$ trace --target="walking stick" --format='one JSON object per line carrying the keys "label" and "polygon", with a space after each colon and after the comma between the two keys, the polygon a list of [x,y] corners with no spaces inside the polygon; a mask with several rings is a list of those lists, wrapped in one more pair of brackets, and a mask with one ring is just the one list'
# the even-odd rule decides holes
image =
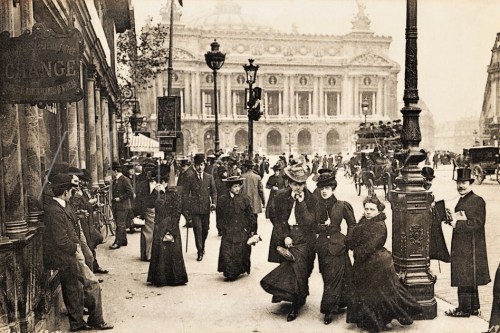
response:
{"label": "walking stick", "polygon": [[188,250],[188,245],[189,233],[189,229],[188,225],[189,225],[188,223],[190,222],[186,221],[186,248],[185,250],[187,254]]}

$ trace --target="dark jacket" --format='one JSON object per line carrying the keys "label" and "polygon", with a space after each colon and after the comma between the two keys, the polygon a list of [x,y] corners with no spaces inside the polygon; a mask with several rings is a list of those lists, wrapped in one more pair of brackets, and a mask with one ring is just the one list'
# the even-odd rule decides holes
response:
{"label": "dark jacket", "polygon": [[[318,204],[315,210],[315,216],[317,224],[317,228],[316,232],[318,235],[316,242],[316,250],[319,256],[326,256],[330,255],[337,256],[343,254],[346,249],[344,244],[345,236],[341,232],[341,224],[342,220],[345,220],[348,228],[347,233],[348,235],[352,231],[352,227],[356,225],[356,222],[352,206],[348,202],[337,200],[333,194],[331,198],[325,199],[322,198],[318,199]],[[330,225],[325,225],[326,220],[330,220]]]}
{"label": "dark jacket", "polygon": [[294,200],[291,195],[292,189],[288,188],[279,191],[274,197],[270,211],[270,219],[274,226],[271,237],[269,248],[268,262],[282,262],[281,257],[276,250],[277,245],[284,246],[284,239],[290,236],[295,244],[301,244],[308,243],[314,246],[315,238],[315,215],[314,211],[317,204],[317,199],[309,190],[304,189],[305,195],[304,200],[296,205],[297,214],[296,218],[296,222],[299,226],[298,230],[292,230],[288,224],[288,222],[294,204]]}
{"label": "dark jacket", "polygon": [[[118,210],[127,210],[132,208],[131,201],[134,197],[134,191],[130,179],[123,175],[114,180],[112,186],[112,196],[113,200],[112,203],[113,209]],[[120,198],[120,201],[115,201],[116,198]]]}
{"label": "dark jacket", "polygon": [[190,167],[185,171],[180,172],[177,182],[177,189],[179,193],[180,197],[181,211],[184,216],[189,219],[189,194],[187,191],[187,187],[189,180],[190,176],[192,176],[195,172],[195,170],[191,167]]}
{"label": "dark jacket", "polygon": [[471,191],[459,200],[455,208],[455,212],[464,211],[468,219],[458,221],[453,231],[451,247],[451,286],[471,286],[486,285],[491,281],[489,272],[485,236],[485,223],[486,211],[485,202],[482,198]]}
{"label": "dark jacket", "polygon": [[220,226],[223,239],[224,239],[233,243],[242,242],[246,242],[252,233],[255,233],[257,229],[257,222],[252,210],[249,197],[244,194],[235,195],[232,199],[230,194],[219,197],[217,204],[217,216],[220,217]]}
{"label": "dark jacket", "polygon": [[210,205],[212,204],[217,205],[217,191],[214,179],[211,175],[205,172],[203,174],[203,181],[200,181],[196,172],[189,176],[185,190],[188,202],[187,203],[190,214],[210,214]]}
{"label": "dark jacket", "polygon": [[77,250],[77,244],[79,244],[79,240],[75,231],[76,216],[70,212],[67,208],[62,207],[58,202],[53,200],[47,202],[44,215],[44,222],[46,227],[44,231],[44,255],[45,267],[48,269],[70,269],[77,272],[78,268],[75,254]]}

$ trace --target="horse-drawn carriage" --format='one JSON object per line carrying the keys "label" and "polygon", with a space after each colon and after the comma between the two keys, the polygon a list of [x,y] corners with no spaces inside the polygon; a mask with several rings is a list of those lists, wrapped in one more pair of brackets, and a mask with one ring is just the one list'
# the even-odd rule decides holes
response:
{"label": "horse-drawn carriage", "polygon": [[358,138],[356,143],[357,151],[355,154],[355,165],[356,171],[353,175],[353,180],[358,195],[361,195],[361,188],[364,184],[368,192],[368,195],[373,195],[376,187],[382,187],[384,191],[384,197],[387,198],[388,194],[394,187],[394,181],[399,171],[399,162],[394,157],[394,151],[401,148],[400,134],[401,126],[398,120],[393,123],[390,122],[386,124],[379,122],[378,126],[373,124],[361,124],[360,129],[356,131]]}

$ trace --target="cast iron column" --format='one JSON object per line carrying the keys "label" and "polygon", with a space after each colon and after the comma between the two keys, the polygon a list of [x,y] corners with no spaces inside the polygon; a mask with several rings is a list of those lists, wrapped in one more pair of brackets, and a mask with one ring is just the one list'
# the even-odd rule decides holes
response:
{"label": "cast iron column", "polygon": [[[248,158],[251,162],[253,159],[253,120],[250,116],[250,114],[249,113],[248,122]],[[253,93],[252,87],[252,83],[249,83],[249,93],[251,97]],[[250,107],[249,112],[252,110]]]}
{"label": "cast iron column", "polygon": [[218,109],[217,88],[217,70],[213,70],[214,82],[214,98],[213,96],[214,101],[214,105],[215,125],[215,136],[214,140],[215,150],[214,154],[218,157],[219,151],[220,142],[219,137],[219,130]]}
{"label": "cast iron column", "polygon": [[437,314],[437,305],[434,296],[434,285],[436,278],[430,270],[429,248],[430,234],[430,207],[433,200],[432,193],[424,189],[424,179],[418,164],[426,159],[426,153],[423,149],[419,149],[421,134],[419,126],[419,114],[421,110],[417,104],[419,99],[417,85],[418,80],[417,69],[417,0],[407,0],[406,45],[404,106],[401,111],[403,115],[403,126],[401,136],[403,151],[395,156],[403,166],[401,174],[396,180],[397,189],[390,192],[393,215],[392,221],[393,225],[392,231],[393,235],[392,248],[395,268],[405,286],[416,298],[424,309],[423,314],[417,319],[434,319]]}

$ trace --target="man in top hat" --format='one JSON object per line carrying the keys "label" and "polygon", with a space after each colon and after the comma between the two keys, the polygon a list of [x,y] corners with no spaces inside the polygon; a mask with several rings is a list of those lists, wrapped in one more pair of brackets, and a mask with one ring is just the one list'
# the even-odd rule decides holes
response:
{"label": "man in top hat", "polygon": [[257,220],[258,214],[262,212],[262,207],[265,207],[265,197],[262,183],[261,178],[254,170],[254,163],[250,160],[245,160],[242,166],[243,170],[241,177],[244,179],[243,184],[243,191],[250,199],[252,210],[256,220]]}
{"label": "man in top hat", "polygon": [[130,179],[123,175],[122,170],[123,172],[122,166],[116,161],[112,163],[111,172],[113,180],[112,187],[112,205],[113,215],[115,219],[116,227],[115,241],[109,248],[113,250],[121,247],[122,246],[127,246],[127,239],[125,231],[129,212],[132,208],[131,200],[134,198],[135,194]]}
{"label": "man in top hat", "polygon": [[[75,226],[78,222],[76,216],[68,204],[75,186],[72,182],[72,177],[66,174],[56,174],[51,177],[52,192],[53,196],[45,208],[44,221],[46,227],[44,231],[44,262],[47,269],[58,269],[64,303],[67,309],[70,328],[70,332],[95,329],[100,330],[112,329],[113,326],[105,322],[103,318],[100,286],[92,272],[85,264],[85,260]],[[83,319],[84,306],[88,309],[89,315],[87,322]]]}
{"label": "man in top hat", "polygon": [[472,192],[471,185],[474,180],[471,176],[471,169],[467,168],[458,168],[456,180],[457,188],[460,198],[455,208],[455,213],[447,212],[449,224],[453,229],[451,248],[451,286],[458,287],[458,307],[445,312],[446,315],[453,317],[466,317],[479,314],[480,305],[477,286],[487,284],[491,281],[489,273],[485,235],[485,222],[486,212],[485,201],[479,196]]}
{"label": "man in top hat", "polygon": [[194,161],[195,173],[189,176],[185,189],[191,218],[192,218],[193,229],[198,256],[196,261],[202,261],[205,253],[205,242],[208,235],[210,216],[210,212],[216,210],[217,196],[217,191],[214,179],[210,174],[204,172],[205,166],[205,161],[204,154],[195,154]]}
{"label": "man in top hat", "polygon": [[334,315],[340,313],[341,309],[347,305],[347,291],[345,286],[347,285],[348,273],[351,267],[351,263],[348,255],[348,251],[344,244],[346,236],[341,233],[341,224],[344,219],[347,226],[347,233],[351,233],[351,227],[356,224],[353,208],[349,202],[338,200],[334,194],[337,184],[334,172],[323,172],[316,178],[318,194],[318,204],[315,211],[316,221],[318,225],[317,232],[318,236],[316,242],[315,248],[318,255],[319,269],[323,279],[324,286],[320,309],[321,313],[325,314],[324,320],[324,324],[328,325],[333,321]]}
{"label": "man in top hat", "polygon": [[[309,174],[305,169],[297,164],[284,169],[289,182],[289,187],[278,192],[273,200],[270,212],[270,217],[273,227],[269,248],[268,261],[282,263],[278,267],[261,280],[261,285],[265,291],[273,295],[272,302],[288,301],[292,303],[292,307],[286,321],[292,321],[297,318],[299,309],[304,305],[308,294],[308,279],[313,269],[315,254],[314,249],[316,238],[315,210],[317,205],[317,198],[305,187]],[[287,261],[282,258],[277,250],[277,246],[286,247],[294,255],[295,261]]]}
{"label": "man in top hat", "polygon": [[246,243],[257,231],[257,221],[253,213],[249,198],[246,194],[242,193],[242,187],[244,179],[239,176],[233,176],[222,180],[229,190],[228,194],[220,196],[217,202],[217,214],[222,236],[219,255],[218,267],[218,271],[223,273],[226,282],[230,282],[236,280],[238,276],[244,273],[250,273],[250,264],[251,246]]}

